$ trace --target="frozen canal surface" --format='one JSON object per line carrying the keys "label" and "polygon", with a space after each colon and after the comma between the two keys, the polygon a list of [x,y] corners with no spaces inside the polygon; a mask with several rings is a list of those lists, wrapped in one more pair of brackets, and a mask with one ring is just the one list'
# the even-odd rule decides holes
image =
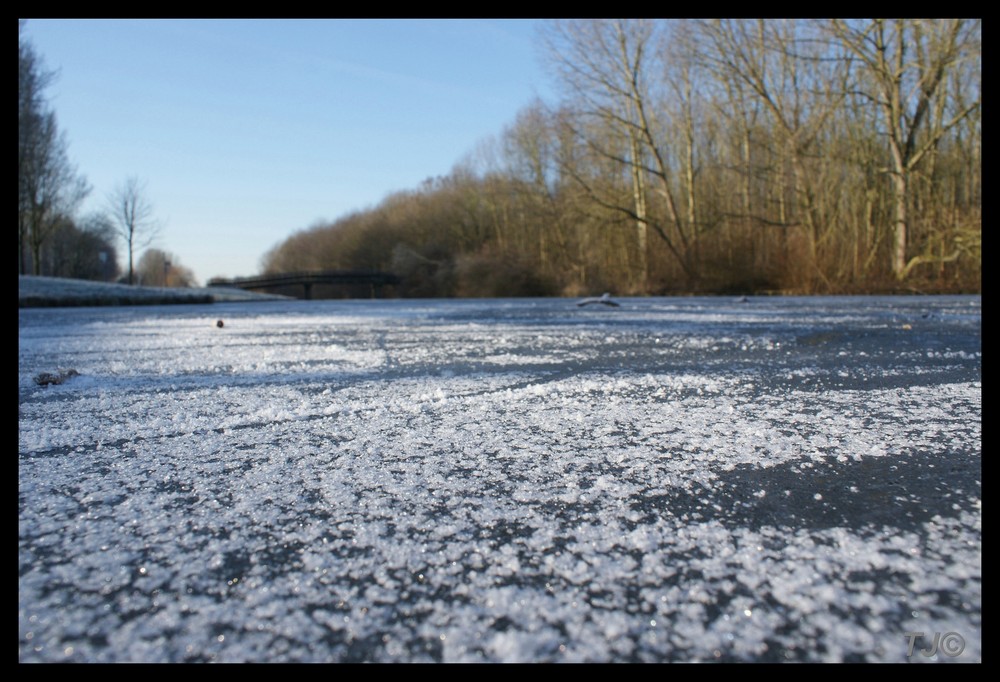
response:
{"label": "frozen canal surface", "polygon": [[[566,300],[292,302],[19,310],[19,661],[33,661],[446,661],[981,661],[981,297],[624,300],[621,308],[578,307]],[[60,385],[36,386],[35,375],[71,368],[81,373]]]}

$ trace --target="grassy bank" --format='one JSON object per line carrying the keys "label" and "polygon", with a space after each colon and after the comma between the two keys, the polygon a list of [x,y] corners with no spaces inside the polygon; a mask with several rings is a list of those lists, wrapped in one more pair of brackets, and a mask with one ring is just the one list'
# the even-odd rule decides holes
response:
{"label": "grassy bank", "polygon": [[137,305],[199,304],[246,301],[281,300],[288,297],[250,292],[241,290],[215,287],[199,288],[177,288],[147,287],[69,279],[31,276],[19,276],[19,307],[133,306]]}

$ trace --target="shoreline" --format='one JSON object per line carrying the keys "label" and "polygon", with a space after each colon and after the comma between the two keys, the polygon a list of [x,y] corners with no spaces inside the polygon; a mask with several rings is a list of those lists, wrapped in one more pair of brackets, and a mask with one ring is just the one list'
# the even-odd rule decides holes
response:
{"label": "shoreline", "polygon": [[[86,307],[101,307],[186,304],[206,304],[226,302],[250,302],[298,300],[294,297],[247,291],[238,288],[218,287],[181,288],[133,286],[123,284],[64,278],[28,275],[19,275],[19,308]],[[885,292],[869,292],[862,294],[830,294],[834,296],[922,296],[982,295],[974,293],[923,292],[913,289],[901,291]],[[739,296],[743,300],[754,298],[762,299],[787,296],[811,296],[792,292],[759,292],[741,295],[735,294],[706,294],[711,297]],[[671,295],[681,298],[699,295],[675,293]]]}

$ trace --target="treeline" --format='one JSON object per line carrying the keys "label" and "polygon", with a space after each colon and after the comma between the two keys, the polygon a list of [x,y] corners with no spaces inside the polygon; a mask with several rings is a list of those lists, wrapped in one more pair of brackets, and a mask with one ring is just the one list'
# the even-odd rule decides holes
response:
{"label": "treeline", "polygon": [[192,271],[180,264],[176,256],[158,249],[146,249],[137,266],[133,263],[135,252],[150,245],[158,226],[152,215],[152,207],[138,178],[130,177],[107,196],[107,209],[80,217],[77,210],[92,189],[68,158],[68,140],[59,130],[56,115],[44,94],[57,75],[46,68],[41,57],[23,34],[25,22],[19,19],[18,204],[19,274],[107,281],[116,281],[124,269],[119,266],[117,243],[123,242],[128,266],[124,280],[130,283],[158,286],[194,286],[196,282]]}
{"label": "treeline", "polygon": [[907,291],[976,292],[981,290],[981,27],[979,20],[905,20],[589,20],[549,22],[542,38],[559,94],[557,101],[530,103],[504,131],[469,155],[448,175],[387,197],[381,204],[293,234],[262,258],[264,272],[334,269],[383,269],[404,277],[403,296],[577,295],[605,291],[628,294],[765,292],[846,293]]}
{"label": "treeline", "polygon": [[55,113],[48,104],[44,94],[56,75],[44,67],[41,57],[22,36],[24,21],[19,21],[18,201],[19,273],[105,280],[116,278],[118,272],[117,253],[114,247],[114,229],[109,223],[96,216],[80,221],[75,218],[76,210],[91,189],[68,159],[66,138],[59,131]]}

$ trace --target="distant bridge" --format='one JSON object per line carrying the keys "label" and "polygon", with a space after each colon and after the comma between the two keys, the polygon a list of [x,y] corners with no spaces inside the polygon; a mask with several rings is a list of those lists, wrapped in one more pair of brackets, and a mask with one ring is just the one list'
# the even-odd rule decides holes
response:
{"label": "distant bridge", "polygon": [[351,271],[330,270],[322,271],[283,273],[230,279],[214,278],[208,282],[208,286],[237,288],[248,290],[265,290],[293,286],[304,286],[304,299],[308,300],[312,299],[312,286],[318,284],[349,285],[368,285],[372,298],[377,298],[385,285],[396,285],[400,283],[400,278],[394,274],[374,271]]}

